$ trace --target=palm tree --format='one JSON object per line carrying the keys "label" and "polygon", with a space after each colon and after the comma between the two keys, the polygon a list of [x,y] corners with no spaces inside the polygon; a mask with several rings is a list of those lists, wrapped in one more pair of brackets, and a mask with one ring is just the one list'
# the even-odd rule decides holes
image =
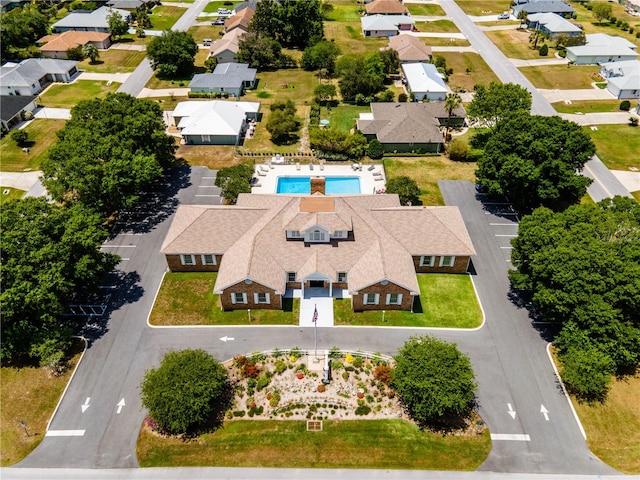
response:
{"label": "palm tree", "polygon": [[461,106],[462,100],[458,93],[452,93],[447,95],[444,102],[448,115],[446,129],[445,142],[449,141],[450,135],[450,121],[454,110]]}
{"label": "palm tree", "polygon": [[528,15],[526,11],[525,10],[521,10],[518,12],[517,19],[521,21],[520,22],[518,29],[521,29],[524,22],[527,18]]}
{"label": "palm tree", "polygon": [[86,58],[90,58],[92,64],[94,64],[99,56],[99,52],[96,46],[90,43],[86,43],[82,48],[82,52],[85,57]]}

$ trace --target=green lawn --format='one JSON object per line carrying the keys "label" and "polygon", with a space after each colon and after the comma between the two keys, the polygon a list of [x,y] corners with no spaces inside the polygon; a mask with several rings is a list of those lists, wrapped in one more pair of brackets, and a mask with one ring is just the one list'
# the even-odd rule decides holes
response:
{"label": "green lawn", "polygon": [[371,112],[370,106],[346,105],[339,105],[339,106],[331,108],[330,113],[326,107],[321,107],[321,119],[329,119],[331,127],[348,132],[356,126],[356,121],[359,117],[359,114],[365,112]]}
{"label": "green lawn", "polygon": [[448,20],[435,20],[437,21],[416,22],[415,27],[421,32],[453,33],[459,33],[459,30],[456,25],[452,21]]}
{"label": "green lawn", "polygon": [[225,8],[229,10],[233,10],[234,9],[236,4],[232,5],[225,5],[225,1],[216,0],[218,1],[212,1],[208,3],[205,7],[203,11],[206,12],[211,13],[215,13],[217,12],[219,8]]}
{"label": "green lawn", "polygon": [[196,466],[283,468],[359,468],[382,469],[419,469],[471,471],[477,469],[490,452],[491,444],[489,432],[472,436],[446,436],[417,428],[414,424],[404,420],[324,421],[322,432],[307,432],[305,421],[227,421],[222,428],[213,433],[203,435],[192,442],[177,438],[162,438],[143,428],[138,440],[137,454],[140,467]]}
{"label": "green lawn", "polygon": [[580,112],[581,113],[615,112],[619,112],[620,100],[585,100],[583,101],[572,101],[570,105],[563,102],[552,103],[552,105],[558,113],[573,114]]}
{"label": "green lawn", "polygon": [[324,22],[325,36],[328,40],[333,40],[340,47],[342,54],[361,54],[377,52],[382,47],[386,46],[389,41],[385,38],[364,38],[361,28],[361,24],[358,18],[357,22],[346,22],[328,21]]}
{"label": "green lawn", "polygon": [[[489,85],[491,81],[500,83],[499,79],[479,54],[466,52],[462,53],[444,52],[438,52],[433,56],[442,56],[446,59],[448,68],[453,69],[453,74],[449,75],[448,86],[453,90],[460,90],[473,91],[474,86],[478,84]],[[465,72],[468,67],[471,71],[469,73]]]}
{"label": "green lawn", "polygon": [[465,39],[451,38],[422,37],[421,41],[427,45],[432,47],[437,46],[456,46],[460,47],[465,46],[470,46],[469,41]]}
{"label": "green lawn", "polygon": [[188,4],[183,7],[167,6],[160,5],[153,8],[151,14],[149,17],[152,26],[151,29],[164,31],[169,30],[186,11]]}
{"label": "green lawn", "polygon": [[79,63],[78,69],[89,72],[104,73],[110,73],[133,72],[135,69],[146,56],[146,52],[142,51],[119,50],[113,49],[105,51],[100,51],[100,55],[96,63],[92,64],[90,59],[86,59]]}
{"label": "green lawn", "polygon": [[507,9],[510,3],[505,2],[499,3],[493,0],[457,0],[456,3],[467,15],[480,16],[494,14],[498,15]]}
{"label": "green lawn", "polygon": [[251,310],[251,322],[249,322],[247,309],[228,312],[221,311],[219,304],[219,296],[213,294],[213,288],[218,273],[176,273],[168,272],[165,276],[150,316],[150,323],[154,325],[251,325],[284,324],[297,325],[299,321],[299,300],[285,300],[284,311],[278,310]]}
{"label": "green lawn", "polygon": [[405,6],[409,11],[411,15],[416,16],[445,16],[446,14],[440,6],[436,4],[422,4],[406,3]]}
{"label": "green lawn", "polygon": [[24,130],[28,132],[29,144],[29,153],[23,152],[10,137],[10,135],[5,136],[0,143],[1,170],[6,171],[11,171],[15,172],[24,171],[25,169],[38,170],[41,162],[45,157],[48,149],[57,139],[56,132],[63,128],[66,122],[65,120],[42,119],[34,119]]}
{"label": "green lawn", "polygon": [[424,205],[444,205],[444,201],[440,192],[437,182],[442,179],[475,181],[475,174],[476,164],[469,162],[454,162],[443,155],[431,157],[405,157],[385,158],[384,163],[386,172],[388,177],[403,176],[408,176],[416,181],[421,191],[421,199]]}
{"label": "green lawn", "polygon": [[596,152],[598,156],[605,164],[609,168],[615,170],[629,170],[631,166],[640,169],[640,157],[637,152],[640,152],[640,128],[627,125],[598,125],[597,130],[593,131],[590,127],[584,127],[584,131],[588,133],[596,145]]}
{"label": "green lawn", "polygon": [[[529,40],[530,33],[525,30],[505,30],[503,31],[485,31],[484,34],[509,58],[521,59],[525,60],[545,58],[540,56],[537,50],[532,49]],[[554,50],[551,48],[548,57],[553,55]]]}
{"label": "green lawn", "polygon": [[[194,26],[189,28],[188,33],[192,35],[196,43],[200,44],[205,37],[210,39],[217,40],[221,38],[221,34],[223,30],[224,26],[218,26],[209,25],[205,26]],[[208,56],[209,51],[204,49]]]}
{"label": "green lawn", "polygon": [[364,5],[346,4],[343,3],[341,4],[331,2],[334,7],[333,11],[327,16],[327,21],[342,22],[359,22],[361,17],[359,11],[364,9]]}
{"label": "green lawn", "polygon": [[107,85],[108,82],[102,81],[79,80],[70,84],[55,84],[50,86],[45,92],[40,95],[41,104],[45,107],[60,108],[71,108],[77,104],[80,100],[89,100],[102,97],[109,93],[113,93],[119,88],[120,84],[112,81],[111,85]]}
{"label": "green lawn", "polygon": [[519,68],[520,70],[533,84],[536,88],[543,89],[586,89],[593,88],[591,84],[596,80],[591,76],[598,73],[598,67],[589,65],[583,66],[549,65],[543,66]]}
{"label": "green lawn", "polygon": [[420,290],[420,299],[414,303],[414,312],[400,311],[386,311],[383,316],[382,311],[360,312],[356,313],[351,310],[351,303],[349,299],[334,300],[334,320],[336,325],[375,326],[445,327],[450,328],[476,328],[482,323],[482,313],[469,275],[433,274],[417,274]]}
{"label": "green lawn", "polygon": [[0,186],[0,204],[3,204],[12,200],[16,199],[20,199],[25,193],[25,191],[9,187]]}

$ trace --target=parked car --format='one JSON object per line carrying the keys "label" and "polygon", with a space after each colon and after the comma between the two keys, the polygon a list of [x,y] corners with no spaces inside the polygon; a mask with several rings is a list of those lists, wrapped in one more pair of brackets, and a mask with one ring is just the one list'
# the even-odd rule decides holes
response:
{"label": "parked car", "polygon": [[217,13],[220,14],[230,14],[232,13],[231,10],[230,10],[226,8],[218,8]]}
{"label": "parked car", "polygon": [[218,18],[210,24],[215,25],[224,25],[225,23],[225,19],[222,17],[218,17]]}
{"label": "parked car", "polygon": [[509,12],[504,12],[498,16],[498,20],[506,20],[510,19],[510,16]]}

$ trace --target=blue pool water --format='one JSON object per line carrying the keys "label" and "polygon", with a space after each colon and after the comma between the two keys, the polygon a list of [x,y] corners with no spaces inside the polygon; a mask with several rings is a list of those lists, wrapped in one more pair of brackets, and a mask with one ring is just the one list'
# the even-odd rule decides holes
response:
{"label": "blue pool water", "polygon": [[[359,177],[325,177],[325,193],[328,195],[353,194],[361,194]],[[277,181],[276,193],[281,194],[310,194],[310,177],[279,177]]]}

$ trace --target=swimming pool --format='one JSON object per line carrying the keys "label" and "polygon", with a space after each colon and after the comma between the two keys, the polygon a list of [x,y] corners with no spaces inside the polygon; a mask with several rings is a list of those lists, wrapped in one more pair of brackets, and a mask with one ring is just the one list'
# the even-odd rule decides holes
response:
{"label": "swimming pool", "polygon": [[[361,194],[359,177],[336,176],[332,177],[328,176],[325,179],[325,194],[330,195],[353,194]],[[276,189],[276,193],[281,194],[310,194],[310,176],[292,176],[290,177],[278,177]]]}

